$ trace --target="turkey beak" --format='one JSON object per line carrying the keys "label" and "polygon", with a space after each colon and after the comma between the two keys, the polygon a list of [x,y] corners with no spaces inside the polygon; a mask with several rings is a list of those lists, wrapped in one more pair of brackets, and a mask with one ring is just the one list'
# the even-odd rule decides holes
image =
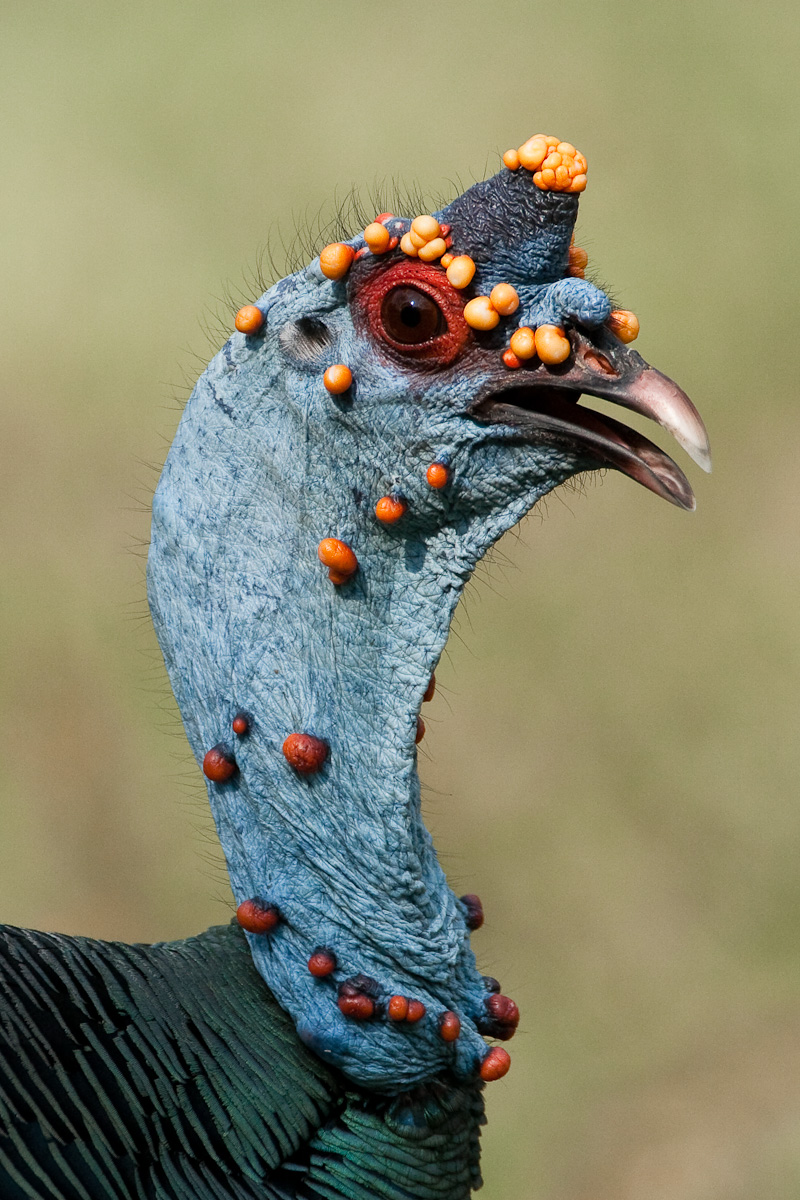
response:
{"label": "turkey beak", "polygon": [[576,328],[569,331],[570,355],[561,365],[547,365],[536,359],[526,362],[523,369],[507,373],[500,387],[495,383],[475,399],[467,415],[481,423],[513,428],[524,442],[565,446],[603,466],[613,467],[679,507],[690,510],[696,506],[691,487],[683,472],[663,450],[634,430],[578,401],[585,395],[605,399],[655,421],[671,433],[698,465],[708,472],[711,467],[709,441],[703,422],[689,398],[673,381],[650,366],[640,355],[604,328],[588,333]]}
{"label": "turkey beak", "polygon": [[[711,459],[708,435],[701,417],[686,393],[670,378],[649,365],[635,350],[619,341],[611,332],[604,328],[593,332],[591,339],[580,330],[573,330],[570,338],[573,350],[561,378],[552,382],[577,389],[611,401],[651,419],[668,431],[694,461],[708,474],[711,470]],[[561,368],[555,368],[553,374],[557,374]]]}

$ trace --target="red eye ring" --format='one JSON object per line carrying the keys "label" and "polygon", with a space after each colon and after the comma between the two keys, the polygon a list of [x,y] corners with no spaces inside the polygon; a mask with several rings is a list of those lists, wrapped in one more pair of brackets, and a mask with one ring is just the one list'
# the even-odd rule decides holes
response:
{"label": "red eye ring", "polygon": [[[451,364],[472,338],[472,333],[463,316],[464,296],[450,285],[443,268],[410,260],[397,263],[375,274],[359,286],[353,299],[357,323],[373,338],[403,360],[412,360],[421,367],[435,368]],[[441,333],[417,344],[405,343],[393,338],[383,319],[384,304],[388,295],[399,288],[410,288],[431,298],[441,313]]]}

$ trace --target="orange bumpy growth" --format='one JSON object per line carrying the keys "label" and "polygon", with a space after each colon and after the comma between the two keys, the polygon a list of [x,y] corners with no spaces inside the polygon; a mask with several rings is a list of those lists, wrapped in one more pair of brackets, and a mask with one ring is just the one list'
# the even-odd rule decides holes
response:
{"label": "orange bumpy growth", "polygon": [[517,358],[524,361],[536,357],[535,331],[530,326],[520,326],[512,335],[510,341],[510,349]]}
{"label": "orange bumpy growth", "polygon": [[400,248],[408,257],[418,257],[425,262],[433,262],[441,258],[448,248],[438,221],[432,215],[424,214],[415,218],[412,222],[410,230],[403,236],[400,242]]}
{"label": "orange bumpy growth", "polygon": [[535,346],[537,354],[543,363],[550,365],[557,365],[566,360],[570,353],[571,347],[569,340],[561,328],[553,325],[542,325],[535,330]]}
{"label": "orange bumpy growth", "polygon": [[332,243],[325,247],[321,252],[319,257],[322,273],[331,280],[338,280],[344,277],[349,270],[355,257],[355,252],[350,246],[343,243]]}
{"label": "orange bumpy growth", "polygon": [[571,245],[569,251],[568,272],[570,276],[583,278],[585,274],[585,270],[588,264],[588,255],[585,250],[575,245]]}
{"label": "orange bumpy growth", "polygon": [[246,305],[237,312],[235,320],[235,328],[240,332],[250,335],[256,333],[260,329],[264,322],[264,316],[260,309],[254,305]]}
{"label": "orange bumpy growth", "polygon": [[426,478],[429,486],[435,489],[440,489],[445,487],[449,479],[449,468],[445,463],[435,462],[428,467],[426,474]]}
{"label": "orange bumpy growth", "polygon": [[444,238],[436,237],[418,249],[418,256],[421,261],[428,262],[433,262],[442,257],[445,253],[447,249],[447,244]]}
{"label": "orange bumpy growth", "polygon": [[309,775],[314,774],[320,770],[328,758],[329,750],[327,742],[313,735],[300,732],[296,732],[287,736],[282,747],[283,754],[291,767],[301,775]]}
{"label": "orange bumpy growth", "polygon": [[520,303],[519,295],[514,287],[507,283],[499,283],[491,290],[489,299],[496,310],[501,316],[507,316],[516,311]]}
{"label": "orange bumpy growth", "polygon": [[628,310],[613,310],[610,315],[607,324],[609,328],[622,342],[627,344],[635,340],[638,336],[640,328],[638,319],[634,313]]}
{"label": "orange bumpy growth", "polygon": [[391,235],[384,225],[380,222],[376,221],[367,226],[364,231],[364,235],[365,241],[371,252],[376,255],[384,253],[388,250],[391,239]]}
{"label": "orange bumpy growth", "polygon": [[511,1063],[510,1055],[502,1047],[493,1047],[488,1053],[481,1064],[480,1073],[481,1079],[488,1082],[502,1078],[509,1070]]}
{"label": "orange bumpy growth", "polygon": [[325,538],[318,545],[318,556],[320,561],[329,568],[329,578],[334,584],[339,585],[345,582],[353,576],[358,569],[358,561],[355,554],[349,546],[337,538]]}
{"label": "orange bumpy growth", "polygon": [[236,913],[237,920],[240,926],[247,931],[254,934],[264,934],[269,933],[276,928],[280,921],[280,913],[276,905],[266,904],[256,898],[252,898],[242,902],[238,907]]}
{"label": "orange bumpy growth", "polygon": [[460,1035],[461,1029],[461,1023],[457,1014],[451,1010],[449,1010],[441,1014],[439,1021],[439,1030],[441,1038],[446,1042],[450,1043],[456,1041]]}
{"label": "orange bumpy growth", "polygon": [[533,172],[533,182],[542,190],[576,193],[584,190],[586,186],[588,165],[586,159],[571,143],[560,141],[556,136],[537,134],[527,140],[516,152],[520,165]]}
{"label": "orange bumpy growth", "polygon": [[477,296],[469,301],[465,306],[463,312],[464,319],[471,328],[481,331],[488,331],[496,327],[501,317],[488,296]]}
{"label": "orange bumpy growth", "polygon": [[336,968],[337,964],[336,957],[333,952],[325,948],[320,947],[314,951],[308,960],[308,971],[316,978],[324,978],[330,975]]}
{"label": "orange bumpy growth", "polygon": [[216,783],[223,783],[231,779],[238,769],[235,759],[228,749],[223,743],[208,750],[204,757],[202,767],[204,773],[209,780]]}
{"label": "orange bumpy growth", "polygon": [[407,504],[402,498],[390,495],[386,495],[378,500],[375,507],[375,514],[377,519],[385,524],[393,524],[400,520],[407,510]]}
{"label": "orange bumpy growth", "polygon": [[352,373],[348,367],[344,364],[333,364],[325,370],[323,377],[323,382],[328,392],[334,395],[339,395],[344,393],[351,387],[353,378]]}
{"label": "orange bumpy growth", "polygon": [[459,290],[466,288],[473,279],[476,268],[473,259],[467,255],[456,255],[446,266],[447,277],[450,285]]}
{"label": "orange bumpy growth", "polygon": [[[519,295],[514,287],[507,283],[499,283],[492,290],[489,296],[481,295],[469,300],[463,310],[464,319],[470,327],[480,331],[487,331],[496,327],[501,316],[509,316],[516,311],[520,303]],[[458,259],[448,268],[447,274],[453,286],[459,286],[450,277]],[[471,267],[470,280],[474,269],[474,262],[466,258]]]}
{"label": "orange bumpy growth", "polygon": [[368,1020],[374,1015],[375,1009],[374,1002],[368,995],[357,993],[352,995],[346,994],[340,996],[337,1003],[340,1010],[345,1017],[356,1020]]}
{"label": "orange bumpy growth", "polygon": [[409,1006],[409,1000],[404,996],[397,994],[390,996],[387,1006],[387,1014],[390,1020],[395,1021],[404,1021],[407,1017]]}

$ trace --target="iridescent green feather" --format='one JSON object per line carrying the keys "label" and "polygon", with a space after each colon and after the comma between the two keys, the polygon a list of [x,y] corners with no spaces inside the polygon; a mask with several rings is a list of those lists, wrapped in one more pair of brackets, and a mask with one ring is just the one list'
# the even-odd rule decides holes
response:
{"label": "iridescent green feather", "polygon": [[478,1184],[478,1131],[483,1109],[479,1088],[438,1083],[389,1101],[356,1091],[300,1043],[292,1023],[255,970],[242,932],[232,924],[177,943],[134,946],[0,927],[0,1195],[3,1200],[283,1200],[295,1197],[461,1200]]}

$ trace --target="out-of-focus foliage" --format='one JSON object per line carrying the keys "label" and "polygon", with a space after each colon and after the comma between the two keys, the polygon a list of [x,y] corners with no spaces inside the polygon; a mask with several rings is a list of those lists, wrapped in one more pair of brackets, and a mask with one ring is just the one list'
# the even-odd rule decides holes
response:
{"label": "out-of-focus foliage", "polygon": [[5,5],[0,42],[3,479],[3,629],[0,919],[45,928],[139,941],[183,936],[229,916],[229,894],[198,771],[187,750],[146,615],[142,569],[150,493],[189,382],[223,338],[202,328],[226,288],[253,299],[244,277],[270,234],[280,266],[283,240],[350,187],[397,178],[437,194],[496,169],[499,153],[540,129],[570,139],[588,156],[591,174],[577,229],[595,277],[642,320],[641,353],[687,387],[707,421],[716,457],[711,480],[689,465],[699,511],[688,517],[617,475],[558,496],[507,540],[470,590],[442,666],[423,751],[428,817],[455,889],[480,892],[489,918],[474,940],[482,963],[521,1004],[511,1075],[491,1088],[484,1158],[487,1200],[785,1200],[800,1192],[800,804],[798,554],[796,345],[796,14],[792,6],[707,3],[418,4],[153,2],[52,4]]}

